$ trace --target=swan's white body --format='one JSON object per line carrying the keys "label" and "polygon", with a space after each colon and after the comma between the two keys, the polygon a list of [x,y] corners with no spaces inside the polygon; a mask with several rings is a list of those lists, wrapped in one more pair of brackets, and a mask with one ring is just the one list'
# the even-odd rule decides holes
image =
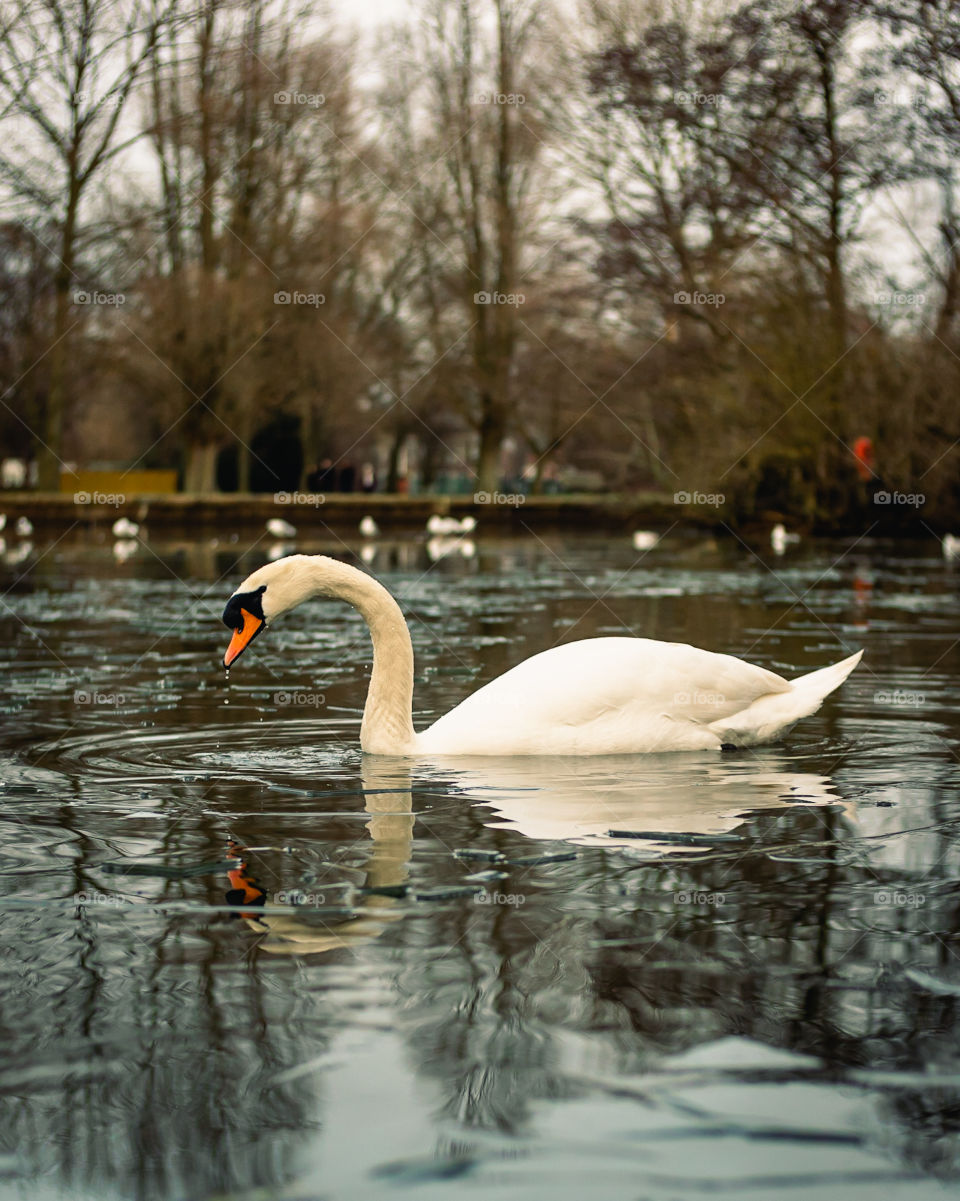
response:
{"label": "swan's white body", "polygon": [[[361,745],[364,752],[392,755],[593,755],[715,749],[730,744],[741,747],[771,742],[818,708],[827,695],[840,685],[859,662],[862,652],[790,682],[769,671],[730,656],[685,645],[628,637],[595,638],[558,646],[531,657],[477,691],[419,734],[412,725],[413,653],[407,625],[395,600],[381,584],[362,571],[324,556],[293,555],[257,570],[240,586],[228,606],[261,605],[264,623],[316,595],[342,598],[356,607],[368,622],[373,644],[373,669],[361,729]],[[232,662],[258,630],[251,621],[250,634],[237,634],[224,662]]]}

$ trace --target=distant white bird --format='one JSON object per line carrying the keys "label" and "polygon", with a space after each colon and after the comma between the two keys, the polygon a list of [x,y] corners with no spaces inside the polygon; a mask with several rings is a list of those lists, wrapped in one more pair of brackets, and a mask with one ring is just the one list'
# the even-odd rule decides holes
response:
{"label": "distant white bird", "polygon": [[18,489],[23,488],[27,481],[28,471],[27,466],[23,460],[8,458],[0,461],[0,486],[6,489]]}
{"label": "distant white bird", "polygon": [[136,540],[131,538],[124,538],[116,540],[113,546],[113,553],[115,558],[120,562],[124,562],[130,558],[138,550],[138,544]]}
{"label": "distant white bird", "polygon": [[781,555],[784,553],[788,545],[797,544],[800,540],[799,534],[793,533],[788,533],[785,527],[782,523],[777,523],[771,531],[770,539],[772,548],[776,554]]}
{"label": "distant white bird", "polygon": [[295,547],[288,543],[278,542],[271,545],[268,550],[268,559],[273,562],[283,558],[294,551]]}
{"label": "distant white bird", "polygon": [[451,531],[450,523],[452,519],[436,514],[432,514],[428,519],[426,527],[429,534],[433,536],[443,536],[449,534]]}
{"label": "distant white bird", "polygon": [[365,538],[375,538],[380,536],[380,530],[372,516],[367,515],[362,518],[359,527],[360,534]]}
{"label": "distant white bird", "polygon": [[652,548],[660,541],[660,535],[652,531],[638,530],[633,532],[632,537],[633,547],[638,550],[647,550]]}
{"label": "distant white bird", "polygon": [[266,530],[272,537],[280,539],[295,537],[297,531],[295,527],[283,519],[279,518],[271,518],[266,523]]}
{"label": "distant white bird", "polygon": [[33,545],[32,541],[23,541],[4,553],[3,559],[6,564],[11,566],[15,566],[24,561],[29,557],[33,550]]}
{"label": "distant white bird", "polygon": [[427,525],[428,532],[433,536],[443,537],[457,534],[474,532],[476,526],[476,519],[471,515],[459,520],[451,516],[442,516],[438,514],[432,514],[428,520]]}
{"label": "distant white bird", "polygon": [[24,516],[20,516],[17,521],[15,528],[18,535],[25,538],[29,537],[33,532],[33,526],[29,519]]}
{"label": "distant white bird", "polygon": [[366,542],[360,549],[360,557],[363,563],[368,566],[372,564],[377,556],[378,550],[377,546]]}
{"label": "distant white bird", "polygon": [[943,536],[941,545],[942,553],[945,559],[952,561],[960,557],[960,537],[949,533]]}
{"label": "distant white bird", "polygon": [[139,532],[139,524],[129,520],[125,517],[120,517],[112,524],[112,532],[115,538],[124,540],[129,539],[136,538]]}

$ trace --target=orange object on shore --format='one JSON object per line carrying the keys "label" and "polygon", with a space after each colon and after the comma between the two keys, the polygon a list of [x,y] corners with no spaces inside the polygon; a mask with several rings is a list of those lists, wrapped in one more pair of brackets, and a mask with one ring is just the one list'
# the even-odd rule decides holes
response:
{"label": "orange object on shore", "polygon": [[857,470],[859,477],[862,481],[868,481],[875,476],[875,463],[874,446],[871,438],[867,436],[860,436],[853,442],[853,451],[857,464]]}

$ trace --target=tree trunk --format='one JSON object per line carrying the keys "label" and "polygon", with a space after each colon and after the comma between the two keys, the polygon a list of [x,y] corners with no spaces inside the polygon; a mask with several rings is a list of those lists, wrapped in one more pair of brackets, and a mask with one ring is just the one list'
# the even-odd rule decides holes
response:
{"label": "tree trunk", "polygon": [[237,445],[237,493],[250,493],[251,466],[251,452],[243,442],[238,440]]}
{"label": "tree trunk", "polygon": [[184,474],[184,492],[194,494],[208,494],[216,491],[216,469],[219,446],[215,443],[191,443],[187,449],[187,456]]}
{"label": "tree trunk", "polygon": [[69,314],[69,293],[62,288],[58,277],[56,288],[54,327],[53,332],[54,344],[50,354],[50,378],[46,404],[43,441],[37,452],[38,478],[38,489],[47,492],[60,492],[61,458],[66,365],[66,353],[65,340]]}
{"label": "tree trunk", "polygon": [[437,461],[441,443],[432,430],[424,430],[420,437],[420,491],[428,492],[432,489],[437,473]]}
{"label": "tree trunk", "polygon": [[543,454],[539,454],[536,460],[534,474],[528,488],[528,494],[534,496],[541,495],[543,477],[545,469],[549,460],[549,448]]}
{"label": "tree trunk", "polygon": [[50,354],[50,378],[45,417],[43,443],[38,452],[38,488],[43,491],[59,492],[62,461],[63,417],[65,406],[66,374],[68,359],[68,335],[76,235],[76,226],[80,190],[75,174],[70,180],[67,206],[61,240],[59,263],[55,277],[55,300],[53,344]]}
{"label": "tree trunk", "polygon": [[500,482],[501,448],[506,432],[505,423],[502,416],[491,402],[490,397],[483,397],[484,413],[479,432],[480,436],[476,474],[476,486],[478,491],[493,492],[499,490]]}
{"label": "tree trunk", "polygon": [[847,290],[843,264],[845,196],[843,158],[839,137],[833,48],[818,43],[815,47],[820,65],[820,76],[830,160],[828,171],[828,226],[825,253],[827,267],[826,276],[826,296],[830,318],[829,374],[826,383],[828,422],[836,436],[848,438],[852,431],[847,429],[843,407],[847,392],[845,387],[846,365],[843,360],[847,345]]}
{"label": "tree trunk", "polygon": [[408,435],[406,429],[397,429],[394,434],[389,451],[386,489],[387,493],[395,493],[398,489],[399,467],[399,459]]}

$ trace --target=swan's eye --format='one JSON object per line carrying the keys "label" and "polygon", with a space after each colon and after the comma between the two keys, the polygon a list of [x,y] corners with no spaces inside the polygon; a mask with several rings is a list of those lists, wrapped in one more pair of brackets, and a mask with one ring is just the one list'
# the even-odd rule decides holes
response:
{"label": "swan's eye", "polygon": [[228,601],[222,616],[223,623],[228,629],[239,630],[243,628],[244,621],[243,612],[251,614],[261,622],[265,621],[262,604],[262,597],[267,585],[262,585],[258,590],[234,594]]}

